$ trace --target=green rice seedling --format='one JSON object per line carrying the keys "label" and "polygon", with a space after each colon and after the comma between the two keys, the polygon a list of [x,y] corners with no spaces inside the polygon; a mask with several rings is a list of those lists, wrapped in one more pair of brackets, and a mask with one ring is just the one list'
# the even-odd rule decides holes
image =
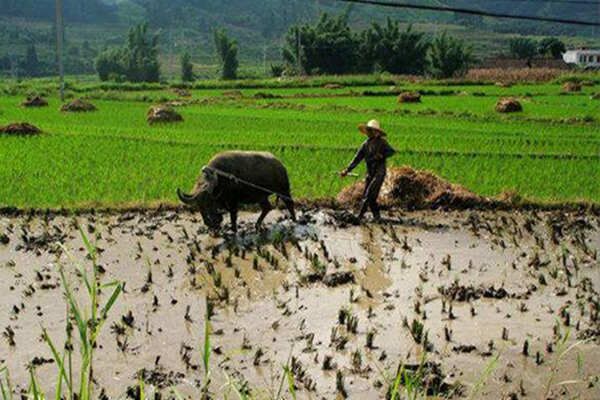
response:
{"label": "green rice seedling", "polygon": [[354,370],[359,372],[361,370],[362,366],[362,354],[358,348],[357,350],[352,353],[352,366]]}
{"label": "green rice seedling", "polygon": [[377,333],[375,329],[370,329],[367,331],[366,338],[366,343],[365,347],[366,347],[369,349],[374,349],[374,344],[373,344],[376,333]]}
{"label": "green rice seedling", "polygon": [[283,368],[284,374],[286,378],[288,385],[288,389],[293,400],[296,400],[296,395],[295,380],[294,375],[289,365],[285,365]]}
{"label": "green rice seedling", "polygon": [[500,353],[495,354],[486,365],[475,384],[474,384],[468,397],[469,400],[479,398],[478,396],[483,387],[489,378],[493,373],[497,367],[500,356]]}
{"label": "green rice seedling", "polygon": [[423,343],[424,333],[424,327],[423,323],[416,319],[413,319],[412,323],[410,326],[410,332],[413,338],[417,344],[421,344]]}
{"label": "green rice seedling", "polygon": [[175,398],[177,400],[184,400],[183,396],[181,394],[175,387],[171,387],[170,390],[170,391]]}
{"label": "green rice seedling", "polygon": [[[286,364],[282,366],[282,374],[277,393],[274,394],[273,398],[276,400],[282,399],[284,386],[286,379],[288,382],[288,387],[290,380],[288,372],[292,374],[292,380],[294,380],[292,368],[290,367],[292,358],[293,350],[293,345],[290,350]],[[295,393],[295,385],[293,381],[292,382],[293,390],[292,392],[290,389],[290,393]]]}
{"label": "green rice seedling", "polygon": [[[122,290],[122,284],[117,281],[105,284],[100,283],[97,276],[97,250],[89,241],[84,232],[80,228],[80,233],[92,264],[91,275],[85,267],[78,263],[66,248],[62,246],[63,250],[74,264],[78,265],[79,275],[84,284],[89,301],[88,309],[83,308],[76,300],[72,286],[65,274],[64,266],[60,266],[60,275],[68,305],[68,322],[71,317],[75,320],[79,339],[78,346],[80,354],[79,388],[75,390],[73,376],[74,372],[70,354],[72,347],[70,333],[67,334],[67,342],[61,354],[45,328],[42,329],[42,337],[49,347],[55,362],[59,370],[59,375],[56,382],[56,399],[62,398],[63,383],[65,384],[67,398],[72,399],[76,397],[81,400],[92,400],[93,386],[93,360],[98,336],[111,310],[118,298]],[[112,289],[112,292],[104,304],[100,307],[99,295],[103,289]],[[37,389],[37,384],[32,370],[31,377],[31,387]],[[69,360],[65,366],[65,358]],[[66,332],[70,331],[69,325]]]}
{"label": "green rice seedling", "polygon": [[11,381],[9,372],[7,367],[2,367],[0,370],[0,395],[2,396],[2,400],[13,400],[13,389]]}
{"label": "green rice seedling", "polygon": [[140,375],[138,379],[139,397],[139,400],[146,400],[145,385],[144,379],[143,378],[140,373]]}
{"label": "green rice seedling", "polygon": [[[435,92],[418,105],[397,106],[394,97],[330,96],[331,91],[320,88],[277,88],[272,92],[289,97],[306,90],[318,97],[254,100],[244,100],[244,108],[237,102],[220,102],[181,109],[187,122],[174,126],[158,127],[149,132],[143,119],[148,104],[135,101],[137,96],[162,97],[165,87],[131,91],[128,85],[114,84],[106,96],[97,83],[76,89],[105,100],[97,100],[99,111],[90,115],[60,115],[56,110],[58,98],[49,97],[51,107],[27,111],[27,121],[43,127],[48,134],[33,138],[0,137],[0,180],[9,184],[0,187],[0,197],[5,205],[24,207],[85,207],[93,203],[109,206],[176,202],[172,187],[190,185],[199,166],[205,164],[216,152],[231,148],[268,150],[279,156],[288,168],[295,197],[310,199],[335,196],[346,183],[336,180],[331,185],[331,165],[345,165],[362,138],[358,135],[348,135],[356,130],[356,123],[370,118],[376,111],[398,152],[389,162],[393,166],[408,164],[418,168],[424,168],[485,196],[495,196],[511,188],[523,198],[541,202],[600,201],[599,173],[597,169],[600,127],[597,122],[585,122],[587,115],[598,115],[600,103],[589,101],[586,96],[557,96],[556,85],[516,85],[509,89],[486,86],[456,86],[456,91],[483,92],[488,96],[457,96],[452,93],[441,93],[448,88],[427,83],[410,84],[405,89]],[[499,95],[522,95],[528,91],[536,95],[527,101],[523,116],[506,118],[494,114],[493,105]],[[23,119],[23,111],[18,105],[22,96],[7,95],[0,97],[0,124]],[[203,97],[219,95],[221,91],[202,87],[194,94]],[[373,91],[386,89],[369,86],[363,89]],[[198,135],[196,126],[203,126],[204,134]],[[259,82],[268,85],[282,85],[274,82]],[[71,182],[82,182],[75,189]]]}
{"label": "green rice seedling", "polygon": [[391,400],[400,400],[404,398],[411,400],[427,399],[427,389],[423,384],[423,379],[424,355],[416,371],[410,371],[406,369],[404,364],[401,364],[398,369],[392,385],[388,390],[388,394],[387,398]]}
{"label": "green rice seedling", "polygon": [[341,398],[347,398],[347,393],[344,382],[344,377],[342,372],[339,368],[337,371],[336,369],[336,389],[338,393],[343,397]]}
{"label": "green rice seedling", "polygon": [[211,376],[210,365],[210,354],[212,350],[211,345],[210,337],[211,333],[210,320],[210,313],[208,304],[210,299],[206,298],[205,303],[207,304],[206,309],[206,313],[204,321],[204,338],[202,352],[202,361],[204,372],[204,380],[201,391],[202,395],[202,399],[206,399],[210,398],[209,393],[209,389]]}
{"label": "green rice seedling", "polygon": [[[240,382],[240,380],[229,376],[224,370],[223,373],[226,381],[222,388],[228,390],[222,393],[225,400],[228,400],[229,394],[232,390],[237,395],[239,400],[246,400],[250,399],[250,391],[247,382]],[[183,400],[180,396],[176,400]]]}
{"label": "green rice seedling", "polygon": [[577,371],[580,376],[578,379],[570,379],[555,383],[556,377],[559,371],[560,364],[568,354],[578,349],[583,345],[592,340],[590,339],[576,341],[571,344],[569,342],[571,332],[571,328],[566,328],[564,334],[559,339],[556,345],[555,352],[550,368],[550,372],[548,375],[548,379],[544,388],[544,399],[549,397],[553,387],[581,383],[585,381],[581,377],[583,373],[583,357],[579,351],[576,359],[577,365]]}
{"label": "green rice seedling", "polygon": [[[45,395],[41,390],[37,381],[37,378],[35,374],[35,368],[31,365],[29,369],[30,375],[30,382],[28,392],[28,398],[32,400],[45,400]],[[57,399],[61,399],[58,396]]]}

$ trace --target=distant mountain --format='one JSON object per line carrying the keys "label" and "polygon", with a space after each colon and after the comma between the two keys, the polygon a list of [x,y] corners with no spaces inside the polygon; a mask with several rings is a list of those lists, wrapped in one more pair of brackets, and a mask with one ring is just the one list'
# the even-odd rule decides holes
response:
{"label": "distant mountain", "polygon": [[[354,5],[333,0],[63,0],[65,14],[67,61],[68,73],[93,73],[94,56],[105,48],[121,46],[124,42],[128,27],[147,20],[151,30],[158,33],[163,72],[173,75],[178,73],[178,58],[185,51],[190,52],[200,74],[214,75],[214,47],[211,34],[215,28],[224,28],[239,42],[241,64],[263,72],[268,69],[268,64],[281,62],[281,46],[285,34],[291,25],[316,21],[320,13],[347,14],[351,25],[357,30],[366,28],[374,21],[384,21],[388,16],[403,23],[415,23],[415,29],[432,35],[445,30],[461,38],[474,47],[476,55],[483,57],[507,51],[509,38],[516,34],[539,36],[561,36],[569,45],[600,44],[600,29],[569,25],[482,17],[460,14]],[[54,34],[55,0],[0,0],[0,74],[20,74],[16,66],[25,56],[28,46],[34,45],[41,60],[48,66],[55,65]],[[483,10],[511,14],[567,18],[600,22],[600,9],[597,5],[569,4],[539,0],[409,0],[413,3]]]}
{"label": "distant mountain", "polygon": [[[414,11],[403,9],[396,11],[392,9],[362,5],[347,6],[349,4],[331,0],[143,0],[64,0],[65,20],[72,22],[84,22],[88,23],[113,21],[117,18],[128,20],[135,18],[148,20],[152,26],[164,28],[185,26],[191,29],[199,26],[230,25],[237,29],[249,29],[267,36],[286,30],[290,24],[300,20],[309,20],[315,18],[322,11],[341,12],[347,9],[353,10],[354,17],[381,17],[390,15],[397,19],[417,22],[448,21],[453,19],[451,14],[443,13]],[[411,0],[415,3],[422,4],[466,8],[511,14],[579,19],[583,20],[600,21],[600,8],[592,3],[588,4],[572,4],[539,0]],[[11,16],[35,19],[50,20],[54,18],[54,0],[0,0],[0,16]],[[508,26],[512,29],[537,31],[554,29],[564,34],[583,34],[590,29],[569,26],[516,22],[457,15],[454,20],[475,22],[479,24],[499,27]]]}
{"label": "distant mountain", "polygon": [[[116,4],[110,4],[101,0],[63,0],[65,14],[65,18],[74,22],[85,22],[89,23],[102,22],[115,19],[117,15],[117,8]],[[0,0],[0,16],[9,16],[43,20],[49,20],[54,18],[55,14],[55,0]]]}

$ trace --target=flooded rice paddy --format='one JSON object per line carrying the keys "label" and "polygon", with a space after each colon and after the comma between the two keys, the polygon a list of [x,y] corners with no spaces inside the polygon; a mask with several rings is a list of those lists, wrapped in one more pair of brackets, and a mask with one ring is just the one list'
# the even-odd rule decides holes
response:
{"label": "flooded rice paddy", "polygon": [[[197,398],[206,381],[202,358],[206,315],[210,316],[210,386],[211,398],[237,398],[232,388],[250,393],[253,398],[293,398],[283,368],[292,374],[297,399],[384,399],[401,364],[407,369],[426,361],[430,393],[444,397],[466,397],[491,399],[600,398],[600,258],[600,217],[590,213],[525,211],[393,212],[386,215],[386,224],[347,225],[334,211],[304,211],[297,225],[274,212],[267,219],[266,230],[257,234],[252,227],[256,214],[242,214],[242,229],[236,238],[232,234],[210,235],[197,215],[188,212],[154,211],[101,214],[0,217],[0,367],[7,364],[16,391],[26,390],[30,379],[27,367],[33,362],[42,387],[52,395],[58,371],[41,333],[44,326],[57,344],[65,342],[66,305],[58,267],[62,265],[85,303],[75,261],[91,266],[78,227],[96,244],[101,282],[122,281],[125,290],[111,311],[98,340],[93,369],[96,396],[113,399],[134,396],[140,375],[146,383],[146,390],[170,398],[172,386],[185,397]],[[575,347],[563,355],[559,344],[568,333],[566,345]]]}

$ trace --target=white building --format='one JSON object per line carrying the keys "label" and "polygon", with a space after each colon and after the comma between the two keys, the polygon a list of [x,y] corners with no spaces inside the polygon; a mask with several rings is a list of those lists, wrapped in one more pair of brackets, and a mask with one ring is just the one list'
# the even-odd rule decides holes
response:
{"label": "white building", "polygon": [[566,63],[570,64],[574,64],[580,67],[585,68],[600,68],[600,50],[584,49],[579,50],[570,50],[563,53],[563,59]]}

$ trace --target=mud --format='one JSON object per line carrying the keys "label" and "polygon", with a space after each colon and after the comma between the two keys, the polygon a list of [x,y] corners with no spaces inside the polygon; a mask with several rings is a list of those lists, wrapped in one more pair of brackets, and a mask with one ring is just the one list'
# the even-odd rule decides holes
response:
{"label": "mud", "polygon": [[[599,398],[600,351],[599,286],[600,217],[581,212],[499,211],[429,211],[384,213],[385,224],[350,225],[332,211],[305,212],[296,225],[276,211],[267,218],[265,231],[257,232],[252,228],[256,215],[242,214],[239,235],[210,236],[195,213],[164,211],[107,214],[2,216],[0,223],[0,367],[7,364],[17,391],[28,388],[28,365],[34,365],[42,387],[52,396],[57,372],[48,348],[39,337],[44,326],[58,344],[65,339],[65,305],[57,266],[64,265],[69,281],[78,282],[77,267],[65,251],[84,264],[89,263],[78,229],[82,229],[97,246],[100,280],[125,282],[125,293],[118,299],[99,338],[94,369],[96,395],[105,398],[135,397],[138,377],[145,379],[147,391],[159,391],[168,399],[171,385],[190,398],[198,398],[204,379],[201,357],[205,316],[210,314],[211,348],[209,392],[222,399],[230,381],[257,398],[275,398],[282,381],[284,364],[293,374],[298,398],[385,398],[398,370],[416,372],[426,351],[424,378],[432,396],[467,397],[482,378],[485,382],[474,398]],[[559,342],[569,330],[567,345],[581,343],[559,360]],[[499,356],[488,377],[482,372]],[[85,305],[84,288],[78,284],[80,300]],[[284,398],[291,398],[284,381]]]}

